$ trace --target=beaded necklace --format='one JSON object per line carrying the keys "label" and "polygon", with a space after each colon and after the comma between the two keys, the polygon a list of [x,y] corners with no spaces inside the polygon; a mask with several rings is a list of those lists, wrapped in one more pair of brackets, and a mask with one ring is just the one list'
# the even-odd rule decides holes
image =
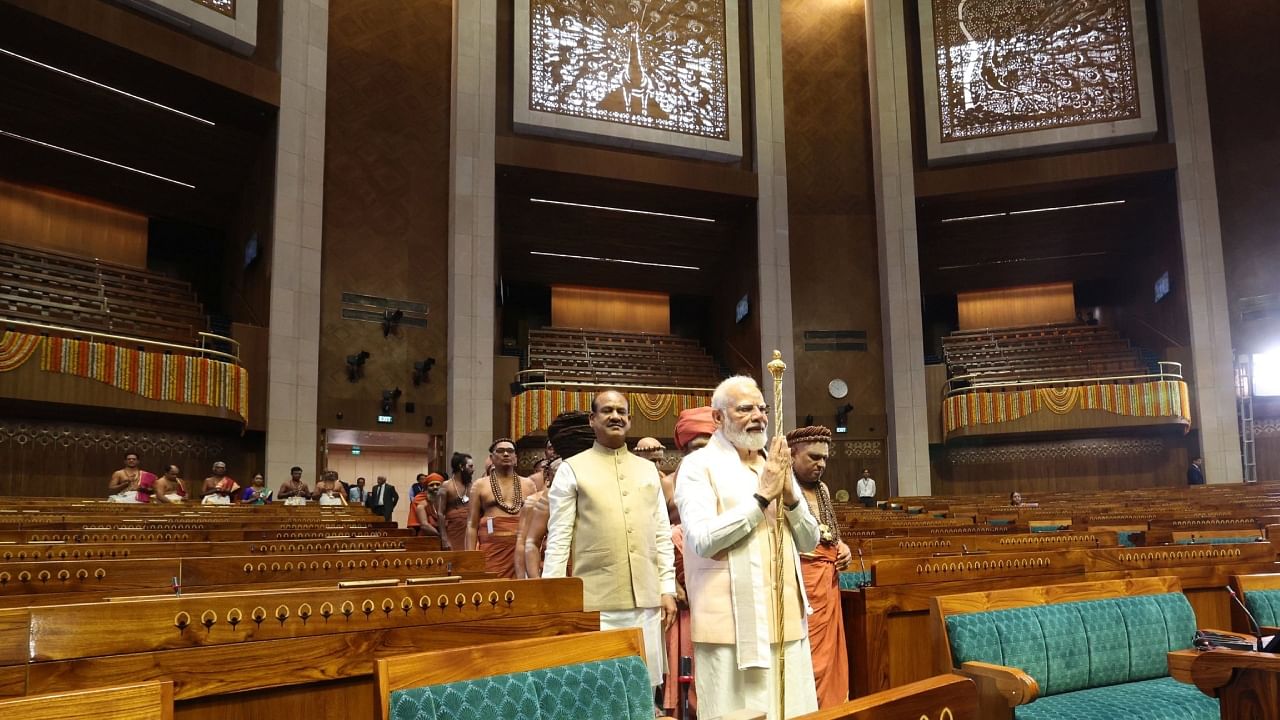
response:
{"label": "beaded necklace", "polygon": [[499,479],[495,472],[490,474],[490,483],[495,502],[503,511],[510,515],[517,515],[524,505],[524,501],[519,475],[514,476],[513,490],[514,490],[512,503],[509,505],[504,501],[501,495]]}
{"label": "beaded necklace", "polygon": [[828,491],[824,483],[817,481],[814,494],[817,498],[817,508],[809,499],[809,495],[805,495],[806,502],[819,523],[820,540],[823,544],[830,545],[836,544],[841,540],[840,531],[836,518],[833,505]]}

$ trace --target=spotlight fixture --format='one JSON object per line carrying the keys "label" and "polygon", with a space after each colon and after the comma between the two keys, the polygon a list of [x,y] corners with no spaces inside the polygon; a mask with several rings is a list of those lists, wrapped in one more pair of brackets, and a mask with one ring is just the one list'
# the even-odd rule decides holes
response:
{"label": "spotlight fixture", "polygon": [[851,404],[847,403],[836,408],[836,422],[835,433],[843,433],[847,432],[848,426],[848,415],[855,407]]}
{"label": "spotlight fixture", "polygon": [[435,357],[428,357],[426,360],[414,362],[413,367],[412,379],[414,386],[418,386],[424,382],[430,383],[429,373],[436,363]]}
{"label": "spotlight fixture", "polygon": [[389,336],[394,329],[398,328],[400,321],[404,318],[404,313],[402,309],[386,310],[383,317],[382,328],[384,338]]}
{"label": "spotlight fixture", "polygon": [[382,390],[380,409],[382,415],[390,415],[394,409],[396,402],[403,393],[398,387],[391,390]]}
{"label": "spotlight fixture", "polygon": [[370,355],[367,351],[362,350],[354,355],[347,355],[346,360],[347,376],[349,381],[353,383],[363,377],[363,368]]}

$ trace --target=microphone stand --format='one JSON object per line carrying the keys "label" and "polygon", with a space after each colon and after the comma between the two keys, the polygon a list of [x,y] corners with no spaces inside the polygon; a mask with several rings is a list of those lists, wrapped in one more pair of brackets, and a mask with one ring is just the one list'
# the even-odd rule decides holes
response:
{"label": "microphone stand", "polygon": [[[783,510],[785,492],[775,499],[776,510],[772,550],[775,565],[774,570],[774,592],[773,602],[775,610],[774,627],[777,637],[778,649],[776,666],[778,694],[778,720],[785,720],[786,694],[785,651],[784,638],[785,634],[783,576],[785,544],[783,530],[784,515]],[[773,379],[773,391],[775,437],[783,436],[782,410],[783,398],[783,376],[787,367],[781,356],[781,351],[774,349],[773,358],[766,366]],[[784,482],[792,482],[789,471]]]}

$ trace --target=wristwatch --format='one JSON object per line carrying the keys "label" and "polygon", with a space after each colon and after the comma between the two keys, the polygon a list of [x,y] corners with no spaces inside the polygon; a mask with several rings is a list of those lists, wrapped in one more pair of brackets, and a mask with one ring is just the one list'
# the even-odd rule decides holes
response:
{"label": "wristwatch", "polygon": [[761,510],[767,509],[769,505],[769,501],[759,494],[757,493],[752,495],[759,504]]}

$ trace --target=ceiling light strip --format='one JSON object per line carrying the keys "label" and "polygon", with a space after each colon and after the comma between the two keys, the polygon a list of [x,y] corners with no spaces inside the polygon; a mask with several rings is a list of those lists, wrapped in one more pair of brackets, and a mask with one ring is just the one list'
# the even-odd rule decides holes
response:
{"label": "ceiling light strip", "polygon": [[942,223],[946,223],[970,221],[1006,216],[1009,213],[1003,212],[999,212],[993,213],[975,215],[958,217],[946,218],[939,221]]}
{"label": "ceiling light strip", "polygon": [[716,222],[715,218],[700,217],[661,212],[579,203],[530,197],[530,202],[534,203],[564,206],[640,215],[669,218],[708,223]]}
{"label": "ceiling light strip", "polygon": [[1059,206],[1023,210],[1009,211],[1008,215],[1022,215],[1083,208],[1108,206],[1125,204],[1126,200],[1114,200],[1112,201],[1106,201]]}
{"label": "ceiling light strip", "polygon": [[100,88],[184,117],[211,126],[216,126],[214,122],[203,118],[151,100],[62,69],[22,55],[0,47],[0,53]]}
{"label": "ceiling light strip", "polygon": [[674,264],[659,263],[612,258],[608,258],[538,251],[530,251],[530,255],[568,259],[607,262],[652,267],[657,267],[673,269],[699,271],[699,267]]}
{"label": "ceiling light strip", "polygon": [[184,187],[193,190],[197,189],[194,185],[102,158],[70,149],[50,143],[38,140],[0,129],[0,136],[8,137],[75,156],[87,159],[149,177]]}

